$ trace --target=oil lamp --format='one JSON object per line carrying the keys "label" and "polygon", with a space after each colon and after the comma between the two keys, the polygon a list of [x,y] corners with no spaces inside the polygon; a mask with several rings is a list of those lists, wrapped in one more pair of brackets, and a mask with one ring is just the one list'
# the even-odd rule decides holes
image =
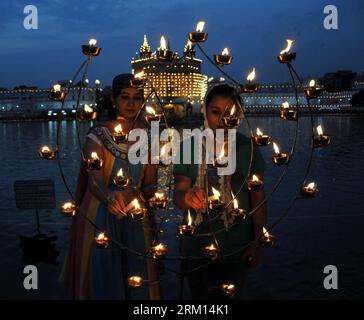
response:
{"label": "oil lamp", "polygon": [[265,227],[263,227],[263,233],[259,239],[259,242],[262,247],[270,247],[274,244],[275,240],[275,237],[269,234]]}
{"label": "oil lamp", "polygon": [[273,156],[272,157],[273,162],[277,165],[279,165],[288,164],[290,157],[287,153],[281,153],[277,144],[273,142],[274,152],[275,150],[275,155]]}
{"label": "oil lamp", "polygon": [[211,244],[211,245],[203,247],[202,252],[205,257],[211,259],[216,259],[218,257],[219,251],[217,247],[212,243]]}
{"label": "oil lamp", "polygon": [[100,169],[103,165],[103,159],[101,159],[99,158],[97,153],[96,152],[92,152],[91,154],[91,158],[87,159],[86,161],[86,165],[88,169],[92,170],[96,170]]}
{"label": "oil lamp", "polygon": [[162,115],[160,114],[156,114],[156,112],[153,107],[147,106],[146,105],[146,109],[147,113],[145,117],[145,121],[150,125],[151,125],[151,122],[154,121],[160,122]]}
{"label": "oil lamp", "polygon": [[252,83],[256,76],[256,71],[255,66],[249,75],[247,76],[247,80],[248,82],[242,86],[242,91],[245,93],[252,93],[258,90],[258,86],[256,83]]}
{"label": "oil lamp", "polygon": [[145,216],[147,212],[147,209],[141,207],[137,199],[135,199],[126,207],[125,211],[129,213],[131,217],[134,221],[141,221]]}
{"label": "oil lamp", "polygon": [[284,120],[297,120],[297,112],[291,109],[290,108],[289,103],[286,101],[282,103],[282,107],[280,111],[280,118]]}
{"label": "oil lamp", "polygon": [[218,191],[213,187],[212,188],[213,195],[208,198],[208,206],[210,210],[217,213],[224,209],[225,203],[221,200],[220,199],[220,192]]}
{"label": "oil lamp", "polygon": [[254,175],[249,179],[247,180],[247,184],[249,192],[250,191],[259,191],[262,185],[263,185],[263,181],[262,181],[255,175]]}
{"label": "oil lamp", "polygon": [[95,238],[95,246],[98,248],[107,248],[109,244],[109,238],[106,236],[104,232],[102,232],[96,237]]}
{"label": "oil lamp", "polygon": [[318,191],[315,183],[314,182],[310,182],[309,184],[302,186],[301,191],[301,195],[305,197],[314,197]]}
{"label": "oil lamp", "polygon": [[128,133],[125,133],[123,132],[121,124],[118,125],[114,127],[113,139],[115,143],[119,145],[119,144],[126,143],[128,140]]}
{"label": "oil lamp", "polygon": [[48,160],[52,160],[56,159],[57,155],[57,150],[54,150],[50,147],[46,145],[41,147],[38,153],[40,157],[40,158]]}
{"label": "oil lamp", "polygon": [[313,79],[312,79],[309,84],[309,88],[308,86],[304,91],[307,97],[307,98],[311,99],[315,99],[323,92],[323,88],[319,86],[316,85],[316,81]]}
{"label": "oil lamp", "polygon": [[96,46],[97,40],[95,39],[90,39],[88,45],[82,45],[82,53],[90,57],[94,57],[98,56],[101,50],[102,49]]}
{"label": "oil lamp", "polygon": [[208,34],[204,32],[203,31],[205,24],[204,20],[197,23],[196,30],[195,32],[189,32],[188,35],[189,39],[192,43],[201,42],[205,42]]}
{"label": "oil lamp", "polygon": [[295,41],[287,39],[287,47],[283,50],[281,51],[279,56],[277,57],[279,62],[285,64],[291,63],[292,61],[296,59],[296,53],[294,52],[290,52],[292,44]]}
{"label": "oil lamp", "polygon": [[165,36],[161,36],[160,43],[160,47],[157,49],[156,54],[157,59],[160,61],[170,62],[176,57],[176,53],[168,49],[166,41],[164,37]]}
{"label": "oil lamp", "polygon": [[270,137],[267,135],[263,134],[259,128],[257,128],[256,132],[256,136],[254,136],[254,140],[256,145],[259,146],[264,146],[269,144],[270,142]]}
{"label": "oil lamp", "polygon": [[95,120],[97,116],[97,112],[92,109],[88,104],[85,104],[83,110],[80,111],[80,119],[83,120]]}
{"label": "oil lamp", "polygon": [[167,167],[171,162],[172,158],[171,157],[171,149],[168,153],[166,150],[168,145],[166,144],[160,148],[159,162],[159,166],[163,167]]}
{"label": "oil lamp", "polygon": [[143,88],[146,84],[147,79],[143,77],[145,76],[144,71],[142,71],[140,72],[135,74],[133,79],[130,79],[130,83],[132,87],[137,88]]}
{"label": "oil lamp", "polygon": [[161,243],[160,243],[156,245],[151,247],[151,252],[153,259],[159,259],[164,258],[168,251],[168,250],[167,246]]}
{"label": "oil lamp", "polygon": [[179,226],[179,234],[183,236],[190,236],[194,235],[195,231],[195,227],[192,224],[192,218],[190,212],[190,210],[188,210],[187,221],[187,226],[186,224],[182,225]]}
{"label": "oil lamp", "polygon": [[233,193],[231,191],[231,193],[233,200],[233,208],[230,212],[234,220],[242,220],[246,219],[247,215],[247,214],[246,210],[242,209],[239,208],[237,199],[235,197]]}
{"label": "oil lamp", "polygon": [[323,134],[323,130],[321,125],[318,125],[317,128],[317,136],[316,134],[313,138],[313,146],[316,148],[326,146],[330,143],[331,139],[331,137]]}
{"label": "oil lamp", "polygon": [[128,278],[128,285],[135,288],[140,287],[142,286],[143,282],[143,278],[139,276],[132,276]]}
{"label": "oil lamp", "polygon": [[230,115],[229,116],[225,116],[222,118],[223,122],[224,125],[229,128],[234,128],[239,126],[240,120],[235,111],[236,111],[236,108],[235,103],[230,111]]}
{"label": "oil lamp", "polygon": [[49,94],[49,98],[53,101],[58,101],[56,102],[63,101],[65,98],[65,92],[63,91],[61,91],[61,85],[59,84],[55,84],[51,90],[50,90]]}
{"label": "oil lamp", "polygon": [[223,145],[220,153],[213,161],[212,166],[216,168],[224,168],[228,166],[228,162],[227,161],[223,162],[224,161],[223,159],[225,155],[225,152],[224,147]]}
{"label": "oil lamp", "polygon": [[78,213],[78,209],[76,203],[72,201],[68,202],[66,202],[61,205],[60,210],[63,215],[72,217],[76,215]]}
{"label": "oil lamp", "polygon": [[127,186],[129,183],[129,178],[123,176],[123,171],[121,167],[120,169],[117,173],[117,175],[113,177],[113,182],[116,187],[120,189]]}
{"label": "oil lamp", "polygon": [[234,296],[236,293],[236,286],[233,284],[221,284],[220,287],[221,293],[225,296],[230,298]]}
{"label": "oil lamp", "polygon": [[168,199],[163,195],[165,194],[161,193],[156,192],[154,196],[148,200],[148,203],[151,208],[156,209],[164,209],[166,208],[168,204]]}
{"label": "oil lamp", "polygon": [[220,66],[225,65],[231,64],[233,57],[229,55],[229,50],[226,48],[224,48],[221,54],[222,55],[215,54],[214,57],[215,63]]}

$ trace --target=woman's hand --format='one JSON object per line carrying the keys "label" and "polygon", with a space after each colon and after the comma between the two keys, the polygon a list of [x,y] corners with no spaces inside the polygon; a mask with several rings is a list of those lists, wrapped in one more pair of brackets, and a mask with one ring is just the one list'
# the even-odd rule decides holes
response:
{"label": "woman's hand", "polygon": [[188,207],[195,209],[203,209],[205,201],[206,201],[206,197],[205,193],[198,187],[196,186],[186,191],[185,196],[185,203],[186,203]]}
{"label": "woman's hand", "polygon": [[246,268],[249,270],[256,268],[261,264],[263,255],[263,248],[256,242],[255,242],[245,250],[241,258]]}
{"label": "woman's hand", "polygon": [[115,215],[119,218],[121,218],[125,217],[127,213],[126,210],[127,205],[134,199],[138,197],[138,193],[134,188],[128,187],[123,190],[119,191],[113,191],[108,198],[108,206],[107,208],[109,212]]}

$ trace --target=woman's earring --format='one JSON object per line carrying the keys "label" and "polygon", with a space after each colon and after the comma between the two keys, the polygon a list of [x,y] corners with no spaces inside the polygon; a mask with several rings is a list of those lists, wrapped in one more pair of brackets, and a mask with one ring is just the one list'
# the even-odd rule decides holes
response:
{"label": "woman's earring", "polygon": [[113,103],[113,108],[116,109],[116,105],[114,104]]}

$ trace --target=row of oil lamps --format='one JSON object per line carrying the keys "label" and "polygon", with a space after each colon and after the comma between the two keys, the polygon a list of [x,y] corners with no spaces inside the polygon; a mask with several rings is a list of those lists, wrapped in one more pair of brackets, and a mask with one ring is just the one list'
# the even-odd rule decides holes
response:
{"label": "row of oil lamps", "polygon": [[[234,296],[236,294],[237,290],[236,286],[232,283],[223,283],[217,288],[223,296],[230,298]],[[143,286],[144,279],[142,277],[138,276],[132,276],[128,278],[128,285],[131,287],[135,288],[139,288]]]}

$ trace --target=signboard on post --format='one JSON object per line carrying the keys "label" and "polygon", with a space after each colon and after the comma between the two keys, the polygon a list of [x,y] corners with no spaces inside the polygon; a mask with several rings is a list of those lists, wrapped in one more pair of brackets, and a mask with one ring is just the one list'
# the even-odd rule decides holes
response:
{"label": "signboard on post", "polygon": [[55,194],[54,181],[50,179],[46,179],[44,180],[19,180],[14,182],[14,190],[15,194],[16,206],[19,209],[51,209],[55,208],[56,204]]}

